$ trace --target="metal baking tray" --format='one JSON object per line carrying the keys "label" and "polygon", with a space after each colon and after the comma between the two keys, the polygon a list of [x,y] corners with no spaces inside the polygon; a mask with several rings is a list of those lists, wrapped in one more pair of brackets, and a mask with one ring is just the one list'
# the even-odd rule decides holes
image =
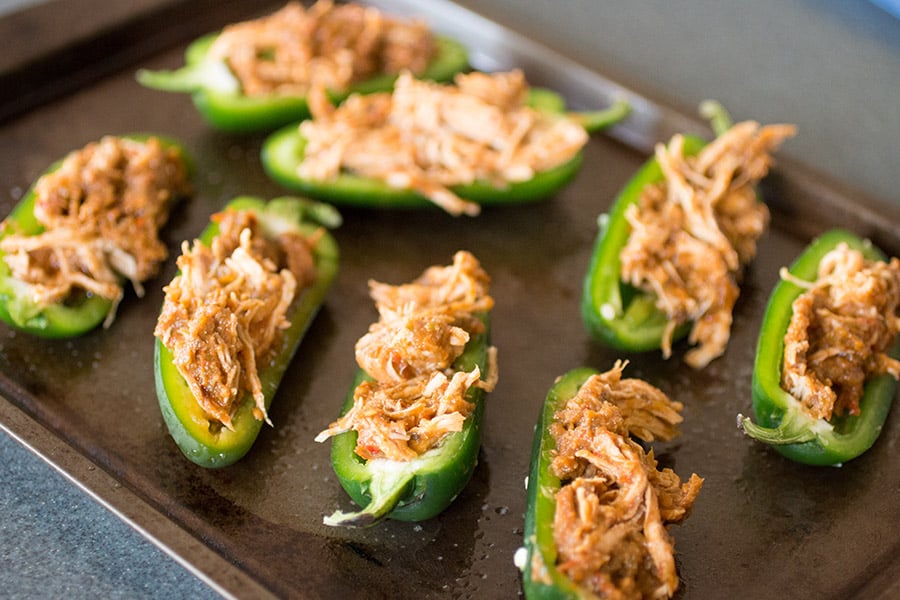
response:
{"label": "metal baking tray", "polygon": [[[532,83],[558,89],[575,107],[594,108],[621,96],[630,99],[635,112],[626,122],[589,142],[582,172],[569,188],[539,204],[486,210],[477,218],[453,218],[437,210],[390,212],[343,209],[344,225],[335,232],[342,254],[341,270],[331,294],[296,355],[272,407],[271,420],[244,461],[224,470],[203,470],[184,459],[168,435],[157,406],[152,373],[153,330],[164,286],[175,273],[173,259],[140,300],[128,294],[112,327],[70,341],[44,341],[0,327],[0,426],[222,594],[235,597],[508,598],[522,594],[513,555],[522,542],[526,476],[533,430],[543,398],[557,375],[582,364],[605,370],[618,358],[629,358],[628,376],[645,378],[685,405],[683,435],[673,443],[655,445],[662,462],[684,477],[695,471],[707,480],[690,519],[674,529],[681,586],[677,597],[888,598],[900,595],[900,506],[895,499],[900,479],[900,421],[895,413],[872,451],[839,469],[801,467],[746,439],[735,425],[735,414],[749,410],[751,366],[760,319],[779,267],[791,261],[813,235],[836,224],[869,236],[889,254],[900,255],[900,208],[859,194],[784,158],[761,189],[774,220],[744,281],[727,352],[701,373],[682,365],[683,344],[667,362],[656,353],[628,356],[595,344],[583,329],[579,311],[581,284],[597,229],[596,219],[655,145],[680,130],[709,134],[703,123],[624,87],[463,8],[442,0],[426,3],[402,0],[377,3],[394,12],[423,15],[438,29],[468,44],[475,67],[491,70],[521,66]],[[376,316],[367,294],[367,279],[404,283],[432,264],[446,264],[457,249],[472,250],[493,278],[493,341],[500,351],[500,383],[488,399],[481,461],[469,486],[441,516],[422,523],[386,522],[364,531],[323,526],[322,516],[350,504],[330,469],[329,446],[312,440],[334,417],[354,375],[353,344]],[[53,160],[103,134],[152,131],[180,137],[197,160],[196,195],[177,209],[164,234],[174,257],[182,240],[196,237],[212,213],[238,193],[273,197],[284,193],[263,174],[258,158],[262,136],[235,137],[205,127],[187,97],[142,89],[133,78],[136,67],[169,68],[181,64],[183,48],[192,37],[230,21],[277,8],[279,3],[250,2],[226,11],[206,10],[217,3],[145,0],[125,16],[44,43],[39,52],[0,65],[0,90],[15,82],[22,94],[0,94],[0,180],[13,194],[0,199],[4,216],[31,181]],[[28,13],[41,25],[53,13]],[[0,30],[19,31],[7,18]],[[97,0],[78,0],[76,7],[90,7]]]}

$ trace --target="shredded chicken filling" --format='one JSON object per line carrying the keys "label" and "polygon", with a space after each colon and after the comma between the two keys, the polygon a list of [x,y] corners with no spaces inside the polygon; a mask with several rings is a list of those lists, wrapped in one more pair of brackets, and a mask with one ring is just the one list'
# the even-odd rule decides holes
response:
{"label": "shredded chicken filling", "polygon": [[488,312],[494,305],[489,292],[489,277],[472,254],[461,251],[455,254],[452,265],[445,267],[431,267],[412,283],[397,286],[371,281],[369,289],[381,317],[356,344],[357,363],[373,379],[362,383],[354,390],[354,407],[315,438],[320,442],[351,429],[358,433],[356,453],[364,459],[383,458],[400,461],[412,460],[438,445],[447,434],[462,430],[465,421],[476,406],[465,397],[473,386],[489,391],[496,385],[497,375],[495,350],[490,348],[488,372],[485,380],[477,366],[471,371],[458,370],[454,365],[471,337],[484,332],[484,324],[478,315]]}
{"label": "shredded chicken filling", "polygon": [[611,371],[590,377],[571,400],[555,414],[550,431],[557,445],[550,471],[563,482],[555,497],[554,538],[558,550],[557,569],[578,585],[604,598],[633,599],[671,597],[678,587],[673,544],[667,528],[670,524],[682,522],[689,514],[703,481],[695,473],[684,484],[670,468],[659,470],[652,452],[646,452],[628,436],[635,435],[645,440],[669,440],[677,436],[682,404],[672,401],[660,390],[641,380],[621,378],[625,363],[617,362]]}
{"label": "shredded chicken filling", "polygon": [[669,319],[662,346],[664,357],[670,357],[673,332],[684,323],[693,322],[688,341],[696,346],[685,355],[685,361],[694,368],[702,368],[723,353],[730,337],[733,307],[739,295],[738,282],[743,269],[755,257],[757,241],[768,225],[769,213],[765,205],[756,198],[753,186],[768,173],[772,154],[784,140],[796,132],[791,125],[760,126],[749,121],[737,124],[706,146],[694,158],[683,155],[684,138],[677,134],[668,145],[658,145],[655,154],[665,177],[659,185],[647,186],[638,202],[625,213],[632,230],[621,256],[622,281],[655,295],[657,306]]}
{"label": "shredded chicken filling", "polygon": [[786,334],[781,386],[800,401],[806,412],[813,418],[830,420],[833,415],[858,415],[865,382],[874,376],[886,373],[900,380],[900,362],[887,354],[900,332],[900,260],[892,257],[891,262],[869,261],[858,251],[841,244],[820,261],[817,281],[812,282],[799,281],[784,270],[781,276],[808,289],[793,302],[791,323]]}
{"label": "shredded chicken filling", "polygon": [[336,5],[332,1],[320,0],[307,10],[298,2],[290,2],[282,9],[266,17],[231,25],[225,28],[210,47],[209,56],[226,62],[248,96],[279,95],[305,96],[311,87],[320,86],[336,92],[346,91],[353,83],[382,74],[396,74],[405,69],[417,75],[425,70],[436,51],[436,42],[428,27],[420,21],[402,21],[389,18],[374,8],[352,3]]}
{"label": "shredded chicken filling", "polygon": [[267,366],[281,348],[283,330],[291,326],[287,314],[295,298],[317,278],[313,255],[316,239],[303,237],[299,233],[287,232],[274,239],[267,238],[254,212],[229,210],[216,216],[221,231],[208,247],[197,241],[190,248],[186,241],[177,262],[180,272],[166,288],[164,305],[154,333],[173,354],[173,361],[199,404],[208,416],[212,426],[233,429],[232,418],[248,392],[254,401],[254,418],[268,421],[259,369]]}
{"label": "shredded chicken filling", "polygon": [[173,200],[189,192],[185,167],[178,150],[164,148],[156,137],[141,141],[108,136],[68,155],[56,170],[40,178],[35,187],[34,215],[44,231],[36,235],[25,235],[14,232],[3,239],[0,246],[13,277],[27,284],[37,308],[65,301],[81,290],[113,301],[106,324],[111,323],[117,305],[123,295],[122,278],[130,280],[137,294],[143,295],[142,282],[154,276],[167,256],[166,246],[159,238],[159,230],[166,223]]}
{"label": "shredded chicken filling", "polygon": [[407,72],[400,76],[392,93],[354,95],[337,108],[332,105],[322,89],[313,89],[309,96],[312,119],[300,124],[300,132],[307,141],[298,173],[301,177],[326,181],[336,178],[343,172],[384,181],[393,188],[413,190],[454,215],[479,213],[479,205],[462,199],[449,188],[481,181],[501,187],[533,178],[539,172],[561,165],[574,157],[588,140],[587,134],[579,124],[561,115],[552,116],[525,106],[529,88],[522,72],[518,70],[496,74],[474,73],[456,75],[454,86],[416,80]]}

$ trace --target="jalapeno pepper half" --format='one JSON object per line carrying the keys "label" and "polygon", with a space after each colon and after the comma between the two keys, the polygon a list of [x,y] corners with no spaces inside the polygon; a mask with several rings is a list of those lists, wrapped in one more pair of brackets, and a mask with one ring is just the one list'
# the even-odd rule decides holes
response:
{"label": "jalapeno pepper half", "polygon": [[523,573],[523,588],[527,599],[578,599],[592,597],[588,592],[576,585],[556,568],[558,552],[556,546],[553,529],[556,506],[555,497],[561,486],[561,482],[552,472],[550,467],[556,447],[555,439],[549,432],[555,413],[563,408],[570,399],[574,397],[587,379],[599,372],[591,368],[581,367],[568,372],[558,379],[548,393],[535,432],[529,474],[526,484],[527,492],[527,506],[524,535],[525,551],[524,560],[517,555],[517,562]]}
{"label": "jalapeno pepper half", "polygon": [[[523,573],[523,589],[528,599],[598,599],[591,591],[597,581],[589,574],[602,566],[594,561],[611,552],[616,556],[601,569],[609,578],[610,598],[621,583],[643,579],[637,572],[646,570],[648,576],[658,578],[655,584],[639,583],[631,594],[644,592],[644,597],[670,597],[678,587],[674,561],[661,560],[662,555],[672,552],[661,547],[658,526],[665,529],[687,517],[703,482],[695,473],[682,485],[677,496],[656,488],[648,472],[648,488],[643,492],[638,486],[636,473],[622,471],[618,450],[601,447],[603,422],[607,420],[596,411],[595,418],[585,420],[584,415],[593,410],[585,406],[573,413],[569,404],[593,376],[605,377],[593,368],[579,367],[569,371],[556,380],[546,396],[535,431],[529,473],[526,483],[527,506],[525,519],[524,546],[515,553],[514,562]],[[564,484],[556,474],[553,463],[560,457],[557,445],[560,425],[567,430],[565,455],[572,459],[597,453],[601,465],[588,458],[597,468],[593,476],[590,470]],[[562,557],[557,543],[558,525],[564,528],[563,538],[571,539],[579,528],[587,541],[608,527],[604,541],[611,543],[604,549],[598,547],[596,556],[586,557],[578,550],[573,550],[568,557]],[[575,502],[566,501],[561,520],[557,518],[561,492],[568,483],[610,476],[608,483],[613,498],[599,491]],[[633,541],[632,533],[627,532],[629,519],[643,531],[645,559],[633,553],[636,548],[632,543],[624,543],[624,556],[618,552],[622,534]],[[656,435],[660,439],[671,439],[678,429],[658,429],[656,433],[626,424],[630,436],[650,442]],[[612,519],[612,524],[601,517],[595,530],[590,524],[580,523],[576,513],[595,501],[601,504],[586,521],[593,521],[599,513]],[[564,561],[570,568],[578,564],[587,570],[574,568],[572,572],[581,571],[581,586],[559,567]],[[644,506],[625,509],[621,504],[623,497],[645,497]],[[637,405],[621,404],[622,417]],[[655,467],[648,464],[636,454],[630,460],[641,460],[645,471]],[[578,424],[573,424],[570,419],[576,413],[583,416]],[[587,489],[575,487],[578,498]],[[571,425],[577,432],[574,437],[569,437]],[[560,421],[560,410],[570,413]],[[676,476],[670,469],[665,477]],[[620,403],[610,397],[613,406]],[[673,420],[665,428],[677,425]],[[627,563],[618,567],[613,566],[618,562]],[[677,412],[681,407],[669,406]],[[596,572],[601,581],[604,576]]]}
{"label": "jalapeno pepper half", "polygon": [[[811,417],[801,407],[800,403],[780,386],[786,333],[791,320],[793,301],[805,291],[790,281],[782,280],[775,287],[767,305],[759,335],[752,381],[752,404],[757,423],[739,415],[739,424],[748,435],[760,441],[773,445],[778,452],[795,461],[811,465],[840,465],[862,454],[874,444],[888,415],[894,397],[896,382],[889,374],[876,376],[866,382],[858,416],[835,417],[828,421]],[[869,260],[885,260],[884,254],[870,243],[847,231],[831,230],[814,240],[789,269],[792,276],[807,281],[816,281],[820,260],[842,242],[859,251]],[[895,344],[892,356],[900,356],[900,345]]]}
{"label": "jalapeno pepper half", "polygon": [[[239,133],[271,130],[294,121],[299,121],[309,116],[306,96],[267,95],[263,96],[248,96],[242,93],[240,83],[223,61],[207,58],[208,50],[219,34],[208,34],[189,44],[185,54],[185,66],[169,71],[139,70],[136,79],[146,87],[171,92],[190,93],[197,110],[209,124],[220,130]],[[445,37],[437,36],[437,53],[420,78],[446,82],[456,73],[468,67],[468,57],[465,48],[457,41]],[[339,102],[351,93],[368,93],[391,90],[396,76],[381,75],[355,84],[346,92],[330,94],[334,102]]]}
{"label": "jalapeno pepper half", "polygon": [[[466,399],[475,405],[460,431],[447,434],[438,445],[410,462],[385,459],[365,460],[355,453],[357,433],[351,430],[337,435],[332,440],[331,459],[334,470],[343,488],[362,509],[351,513],[336,512],[325,519],[325,524],[360,527],[372,525],[384,518],[406,521],[421,521],[434,517],[446,509],[466,485],[474,472],[480,447],[484,405],[484,390],[474,386],[467,391]],[[488,372],[489,318],[485,313],[479,316],[485,324],[484,332],[472,335],[463,352],[454,363],[453,369],[470,372],[477,365],[483,375]],[[353,389],[369,376],[360,369],[342,408],[343,415],[353,407]]]}
{"label": "jalapeno pepper half", "polygon": [[[253,416],[254,402],[248,393],[232,418],[233,431],[211,420],[198,403],[173,362],[172,354],[157,337],[154,362],[156,391],[162,414],[171,435],[185,456],[198,465],[211,468],[228,466],[244,456],[257,438],[263,422]],[[337,244],[331,235],[324,231],[314,249],[316,280],[312,285],[300,291],[287,315],[290,325],[282,334],[282,348],[271,362],[258,371],[267,410],[294,353],[322,303],[336,275],[339,257]],[[244,196],[231,201],[226,208],[254,210],[265,229],[278,232],[297,231],[310,235],[322,226],[334,227],[340,224],[340,215],[329,206],[289,197],[274,199],[267,203],[259,198]],[[198,239],[207,246],[218,233],[218,225],[212,222]]]}
{"label": "jalapeno pepper half", "polygon": [[[3,258],[4,253],[0,250],[0,319],[17,329],[46,338],[66,338],[81,335],[95,328],[106,319],[112,306],[112,301],[97,295],[73,294],[66,301],[40,307],[34,303],[28,285],[12,276],[10,268]],[[7,217],[0,228],[0,239],[14,233],[30,235],[39,234],[45,230],[34,214],[36,197],[35,182]],[[153,136],[158,138],[165,147],[177,149],[186,167],[189,176],[192,169],[192,160],[180,143],[172,139]],[[51,165],[42,175],[50,174],[61,166],[63,158]],[[130,139],[145,140],[151,136],[147,133],[123,136]]]}
{"label": "jalapeno pepper half", "polygon": [[[337,204],[382,209],[434,207],[434,203],[414,191],[395,188],[380,180],[345,173],[332,180],[324,181],[301,177],[296,171],[303,160],[306,142],[295,123],[272,133],[265,141],[262,148],[262,164],[269,177],[286,188]],[[531,179],[498,187],[490,182],[482,181],[449,187],[460,198],[485,206],[524,203],[547,198],[568,183],[578,173],[584,155],[580,152],[565,163],[538,173]],[[607,110],[570,113],[588,132],[595,132],[619,122],[629,113],[630,107],[626,101],[617,101]],[[532,88],[529,93],[528,104],[536,109],[550,113],[564,114],[566,110],[565,102],[559,94],[546,89]]]}
{"label": "jalapeno pepper half", "polygon": [[[582,317],[588,331],[598,340],[616,349],[632,352],[643,352],[660,348],[669,318],[656,305],[656,295],[638,289],[622,281],[620,256],[628,241],[631,229],[625,215],[629,207],[638,203],[645,187],[663,181],[664,175],[656,158],[650,158],[626,185],[607,214],[601,214],[598,220],[599,229],[583,285]],[[731,126],[730,118],[721,106],[715,103],[703,103],[700,112],[710,119],[715,133],[719,135]],[[704,139],[691,135],[684,135],[684,153],[689,156],[696,155],[708,143]],[[691,328],[687,322],[673,332],[672,342],[684,337]]]}

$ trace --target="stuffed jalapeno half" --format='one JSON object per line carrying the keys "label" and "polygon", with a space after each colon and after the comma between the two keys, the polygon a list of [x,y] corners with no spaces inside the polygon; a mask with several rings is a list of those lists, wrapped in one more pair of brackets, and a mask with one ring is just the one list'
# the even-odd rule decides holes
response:
{"label": "stuffed jalapeno half", "polygon": [[340,224],[340,217],[331,207],[296,198],[276,198],[267,203],[255,197],[238,197],[225,207],[192,245],[185,242],[178,260],[179,273],[165,289],[165,300],[155,330],[155,381],[160,408],[171,436],[188,459],[204,467],[226,467],[246,455],[265,421],[269,423],[268,410],[282,377],[303,336],[325,298],[338,268],[338,248],[326,227]]}
{"label": "stuffed jalapeno half", "polygon": [[307,9],[298,2],[290,2],[274,13],[258,19],[233,24],[216,33],[201,37],[187,48],[184,67],[169,71],[140,70],[137,75],[138,81],[147,87],[170,92],[190,93],[195,106],[203,118],[216,129],[234,132],[265,131],[309,117],[308,92],[313,85],[325,88],[331,102],[340,102],[350,93],[369,93],[391,89],[398,74],[404,71],[425,79],[444,81],[468,66],[467,52],[457,41],[435,34],[421,21],[396,19],[358,3],[340,3],[321,0]]}
{"label": "stuffed jalapeno half", "polygon": [[674,558],[674,543],[669,532],[670,525],[682,522],[689,514],[704,481],[694,473],[684,484],[670,468],[659,469],[654,454],[635,441],[669,440],[678,435],[682,404],[670,400],[662,391],[641,380],[621,377],[626,364],[620,361],[605,373],[586,367],[573,369],[555,381],[545,400],[535,432],[530,472],[527,481],[527,507],[523,548],[516,555],[516,564],[523,572],[523,588],[527,599],[669,598],[677,591],[679,581]]}
{"label": "stuffed jalapeno half", "polygon": [[42,337],[61,338],[81,335],[101,324],[111,325],[128,281],[139,296],[143,294],[143,282],[156,275],[168,252],[159,235],[175,202],[189,194],[190,159],[179,142],[153,135],[127,136],[107,136],[67,155],[44,172],[0,226],[0,318],[11,326]]}
{"label": "stuffed jalapeno half", "polygon": [[336,476],[360,509],[350,512],[337,511],[324,519],[327,525],[369,526],[385,518],[418,522],[435,516],[448,507],[469,481],[477,463],[486,395],[497,382],[496,350],[489,345],[489,314],[494,302],[488,293],[489,277],[472,254],[460,250],[449,267],[431,267],[412,283],[396,286],[370,281],[370,291],[381,317],[355,345],[359,374],[337,420],[315,438],[321,442],[333,437],[331,456]]}
{"label": "stuffed jalapeno half", "polygon": [[548,198],[571,181],[580,169],[583,149],[591,132],[617,123],[629,113],[629,105],[623,100],[604,110],[584,113],[568,112],[563,98],[550,90],[529,87],[521,69],[500,73],[475,72],[457,75],[452,84],[437,84],[402,75],[391,93],[356,95],[334,108],[322,93],[310,93],[311,119],[276,131],[263,143],[262,162],[269,176],[286,188],[337,204],[384,209],[439,207],[453,215],[477,215],[483,205],[514,205]]}
{"label": "stuffed jalapeno half", "polygon": [[607,213],[598,218],[599,231],[583,285],[582,316],[587,329],[597,340],[619,350],[638,352],[660,349],[666,358],[670,357],[673,342],[685,336],[694,347],[685,354],[685,363],[694,368],[703,368],[725,351],[730,336],[733,308],[738,298],[742,273],[756,255],[757,242],[768,226],[770,212],[755,191],[755,183],[768,173],[772,152],[796,130],[790,125],[760,125],[752,120],[734,124],[721,106],[708,102],[704,107],[718,137],[710,143],[694,135],[675,135],[668,144],[657,144],[655,155],[630,180]]}
{"label": "stuffed jalapeno half", "polygon": [[810,465],[840,465],[866,452],[876,442],[891,408],[900,371],[898,336],[900,332],[900,258],[887,259],[877,247],[847,230],[833,229],[816,238],[788,269],[782,269],[781,279],[770,297],[760,331],[752,382],[753,409],[757,422],[742,417],[738,421],[749,436],[770,445],[790,459]]}

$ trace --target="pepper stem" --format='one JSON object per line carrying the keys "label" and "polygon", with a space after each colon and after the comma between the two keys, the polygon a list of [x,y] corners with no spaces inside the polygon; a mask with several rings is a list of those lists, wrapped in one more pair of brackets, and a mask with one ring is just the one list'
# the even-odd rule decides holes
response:
{"label": "pepper stem", "polygon": [[622,120],[630,113],[631,109],[630,103],[624,99],[617,99],[611,106],[603,110],[593,111],[569,112],[567,116],[581,125],[588,133],[592,133],[608,127],[617,123]]}
{"label": "pepper stem", "polygon": [[699,106],[699,112],[700,116],[708,120],[716,136],[722,135],[733,125],[733,121],[730,115],[723,105],[715,100],[703,100]]}
{"label": "pepper stem", "polygon": [[811,418],[795,410],[786,412],[778,426],[774,428],[765,427],[752,422],[750,418],[739,414],[737,418],[738,426],[749,436],[762,442],[774,445],[798,444],[814,440],[817,436],[817,428],[810,425]]}
{"label": "pepper stem", "polygon": [[335,511],[332,515],[325,517],[323,521],[326,526],[366,527],[376,524],[393,510],[408,491],[409,486],[413,480],[415,473],[407,464],[388,460],[380,461],[370,461],[370,470],[372,474],[372,478],[369,483],[369,493],[372,499],[362,510],[351,512]]}
{"label": "pepper stem", "polygon": [[184,66],[175,70],[155,70],[142,69],[137,72],[136,77],[139,83],[149,88],[170,92],[176,92],[191,93],[206,89],[229,94],[237,93],[240,89],[240,84],[223,61],[206,60],[201,62]]}

